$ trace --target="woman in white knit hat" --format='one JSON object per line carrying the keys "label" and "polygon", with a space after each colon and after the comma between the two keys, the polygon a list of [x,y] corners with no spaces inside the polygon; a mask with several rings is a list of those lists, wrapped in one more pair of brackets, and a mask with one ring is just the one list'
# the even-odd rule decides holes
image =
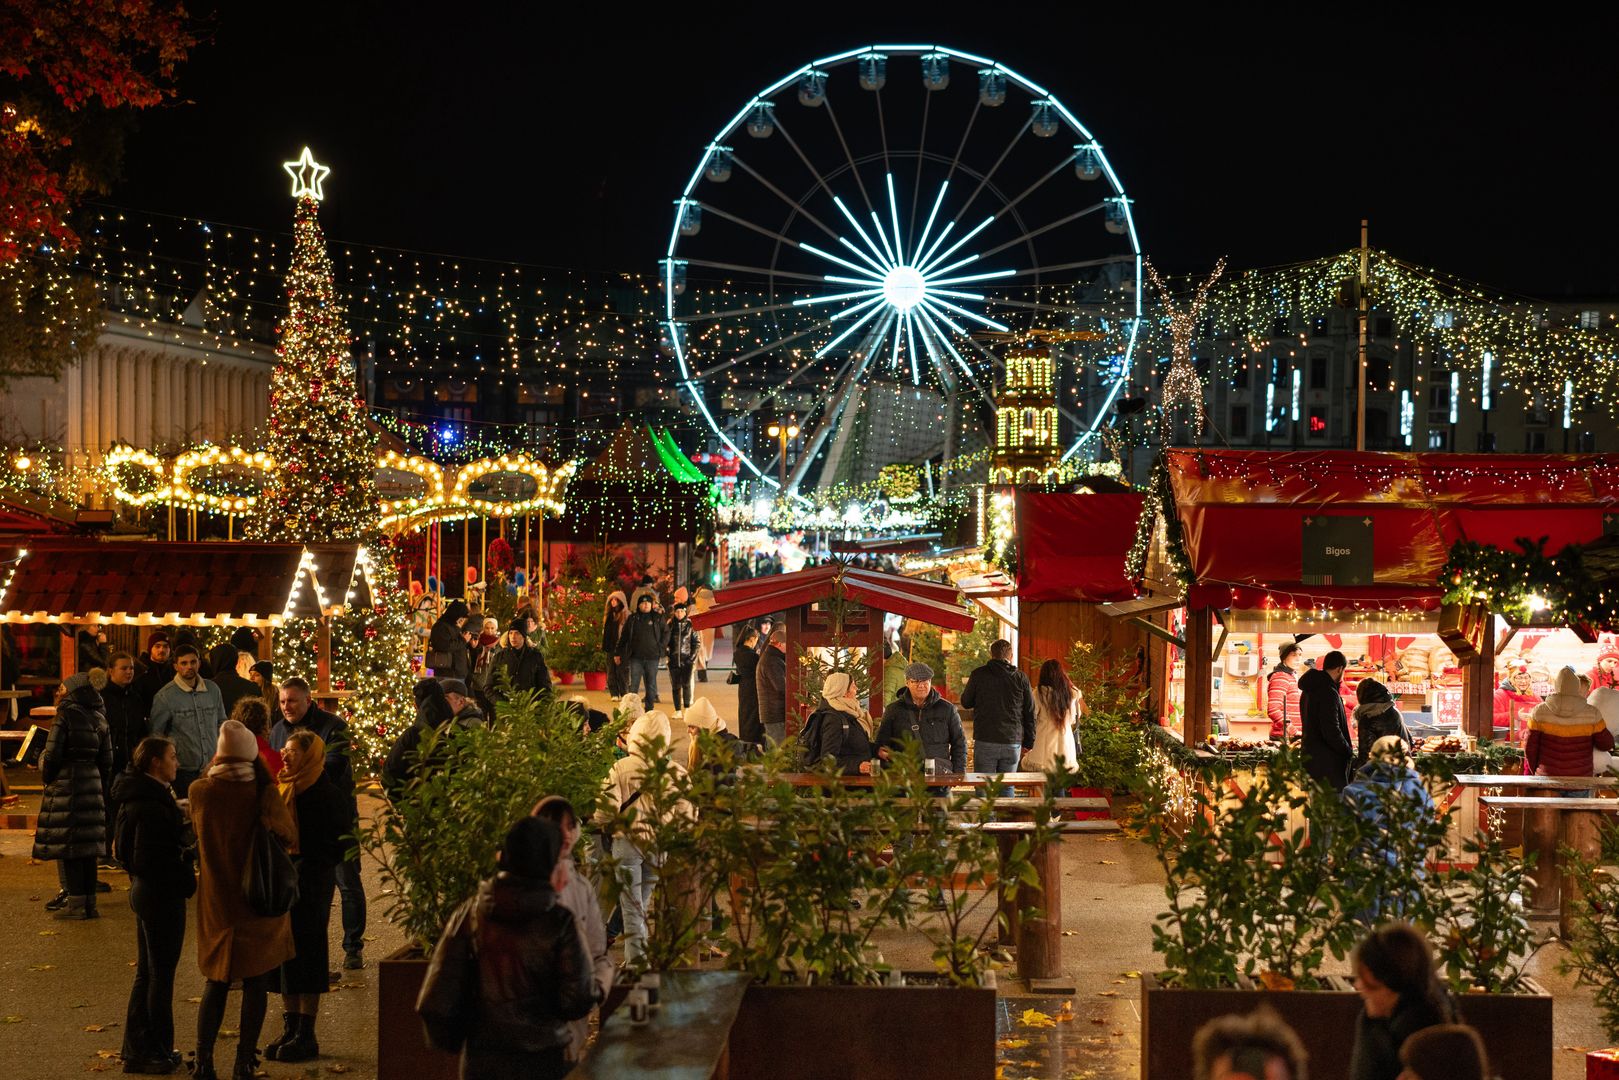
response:
{"label": "woman in white knit hat", "polygon": [[[648,912],[659,869],[654,853],[645,850],[652,831],[649,823],[655,807],[642,802],[644,781],[653,763],[670,755],[670,720],[659,710],[640,715],[633,721],[626,738],[627,756],[614,763],[607,776],[596,817],[597,824],[610,825],[616,814],[634,809],[637,823],[629,830],[612,836],[612,849],[622,889],[619,903],[624,925],[626,959],[634,961],[644,952]],[[680,769],[678,762],[671,762],[671,769]]]}

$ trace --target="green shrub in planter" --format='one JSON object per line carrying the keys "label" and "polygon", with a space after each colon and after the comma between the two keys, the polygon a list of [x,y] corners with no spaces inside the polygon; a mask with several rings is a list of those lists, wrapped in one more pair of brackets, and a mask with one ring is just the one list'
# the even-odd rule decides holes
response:
{"label": "green shrub in planter", "polygon": [[543,796],[555,794],[569,799],[584,819],[593,811],[603,781],[615,755],[615,742],[622,723],[610,723],[594,734],[581,735],[579,718],[564,702],[526,692],[515,693],[502,705],[499,722],[490,728],[450,728],[423,740],[420,758],[436,764],[424,769],[395,800],[385,804],[359,832],[359,849],[379,864],[384,886],[393,896],[387,915],[420,948],[430,951],[451,912],[496,870],[496,856],[509,828]]}
{"label": "green shrub in planter", "polygon": [[1574,934],[1565,944],[1567,953],[1559,965],[1560,972],[1576,974],[1576,985],[1591,986],[1607,1038],[1619,1043],[1619,879],[1607,868],[1619,863],[1619,828],[1604,824],[1600,834],[1600,852],[1596,860],[1588,860],[1571,850],[1563,850],[1564,869],[1579,889],[1582,899],[1575,911]]}

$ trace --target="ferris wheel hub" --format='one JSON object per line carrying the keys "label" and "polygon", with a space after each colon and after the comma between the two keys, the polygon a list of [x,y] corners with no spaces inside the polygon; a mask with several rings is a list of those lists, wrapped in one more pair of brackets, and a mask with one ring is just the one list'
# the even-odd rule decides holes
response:
{"label": "ferris wheel hub", "polygon": [[903,313],[917,306],[926,296],[926,281],[922,272],[912,266],[903,265],[895,267],[887,273],[883,280],[882,288],[885,301],[896,310]]}

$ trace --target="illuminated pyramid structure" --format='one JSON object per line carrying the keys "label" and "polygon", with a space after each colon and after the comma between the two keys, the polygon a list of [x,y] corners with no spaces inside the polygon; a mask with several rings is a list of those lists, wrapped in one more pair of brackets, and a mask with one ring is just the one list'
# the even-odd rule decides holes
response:
{"label": "illuminated pyramid structure", "polygon": [[1059,439],[1054,352],[1045,335],[1036,334],[1015,342],[1005,353],[1005,380],[996,397],[996,432],[989,476],[990,484],[1037,484],[1058,479],[1062,449]]}

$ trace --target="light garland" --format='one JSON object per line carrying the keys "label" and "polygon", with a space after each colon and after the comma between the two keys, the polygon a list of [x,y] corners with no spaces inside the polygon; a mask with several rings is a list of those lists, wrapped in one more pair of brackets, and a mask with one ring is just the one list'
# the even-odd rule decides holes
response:
{"label": "light garland", "polygon": [[1171,338],[1171,367],[1163,382],[1160,406],[1166,421],[1176,407],[1185,407],[1191,411],[1194,441],[1200,441],[1206,425],[1204,385],[1196,370],[1193,355],[1193,338],[1207,303],[1210,291],[1224,272],[1226,262],[1222,256],[1217,262],[1212,272],[1196,289],[1190,302],[1183,307],[1177,307],[1170,289],[1149,259],[1144,261],[1144,267],[1160,298],[1161,305],[1167,316]]}

